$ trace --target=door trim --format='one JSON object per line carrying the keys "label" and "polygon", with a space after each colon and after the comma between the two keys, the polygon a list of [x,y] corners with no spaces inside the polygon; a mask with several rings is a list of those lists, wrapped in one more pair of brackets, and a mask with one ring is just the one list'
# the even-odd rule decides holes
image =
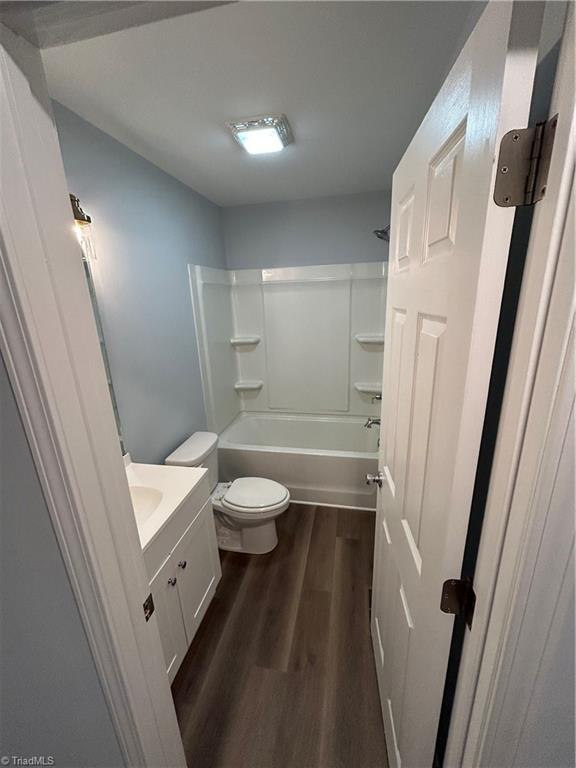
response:
{"label": "door trim", "polygon": [[[502,683],[507,674],[500,666],[505,639],[511,630],[510,608],[519,592],[518,576],[526,557],[525,544],[529,530],[539,522],[530,517],[528,506],[512,510],[522,452],[526,446],[525,435],[540,358],[561,241],[569,210],[570,191],[573,183],[576,148],[576,123],[573,88],[574,46],[574,9],[570,8],[565,28],[554,91],[552,111],[561,111],[546,197],[536,205],[529,241],[516,325],[499,426],[475,577],[478,600],[473,630],[465,638],[444,765],[456,768],[473,768],[478,765],[497,684]],[[546,13],[559,15],[563,20],[566,6],[559,3],[548,5]]]}
{"label": "door trim", "polygon": [[146,623],[142,604],[149,590],[92,311],[78,247],[75,241],[62,160],[39,51],[0,25],[0,98],[4,107],[0,151],[2,158],[0,193],[0,344],[60,548],[122,752],[128,765],[185,766],[185,759],[166,672],[155,615]]}
{"label": "door trim", "polygon": [[[460,578],[473,582],[475,573],[494,460],[513,339],[532,222],[535,210],[534,204],[516,208],[504,286],[482,436],[467,535]],[[564,20],[563,15],[555,13],[543,17],[539,60],[536,70],[528,125],[548,120],[560,45],[553,46],[551,51],[541,42],[550,37],[557,40],[561,39]],[[457,617],[454,624],[447,672],[435,751],[435,766],[441,766],[444,760],[462,653],[466,635],[466,625],[462,617]]]}

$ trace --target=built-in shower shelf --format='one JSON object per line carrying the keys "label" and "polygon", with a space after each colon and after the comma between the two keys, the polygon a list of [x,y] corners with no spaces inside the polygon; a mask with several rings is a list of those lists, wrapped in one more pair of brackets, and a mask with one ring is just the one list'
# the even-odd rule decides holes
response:
{"label": "built-in shower shelf", "polygon": [[379,334],[360,333],[355,335],[355,339],[358,343],[362,344],[371,345],[377,345],[382,346],[384,343],[384,334]]}
{"label": "built-in shower shelf", "polygon": [[372,383],[366,383],[362,382],[360,383],[355,383],[354,387],[359,393],[371,395],[382,395],[382,384],[378,382]]}
{"label": "built-in shower shelf", "polygon": [[234,388],[237,392],[252,391],[258,391],[262,389],[263,385],[263,381],[259,380],[255,380],[253,381],[240,381],[235,383]]}
{"label": "built-in shower shelf", "polygon": [[238,337],[234,337],[230,339],[230,343],[233,347],[254,346],[258,344],[261,340],[261,336],[240,336]]}

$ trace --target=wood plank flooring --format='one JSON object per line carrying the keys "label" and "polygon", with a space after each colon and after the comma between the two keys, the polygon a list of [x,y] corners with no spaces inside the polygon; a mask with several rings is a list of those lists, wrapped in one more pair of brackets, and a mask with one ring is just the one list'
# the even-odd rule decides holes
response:
{"label": "wood plank flooring", "polygon": [[221,551],[223,576],[214,599],[175,680],[172,688],[189,768],[388,768],[369,626],[369,592],[371,584],[374,519],[372,513],[293,504],[278,520],[279,545],[270,555],[251,556]]}

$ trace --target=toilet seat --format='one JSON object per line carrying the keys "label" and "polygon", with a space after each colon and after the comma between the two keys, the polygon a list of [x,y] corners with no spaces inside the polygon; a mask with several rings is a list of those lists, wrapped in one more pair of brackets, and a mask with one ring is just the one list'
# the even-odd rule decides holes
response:
{"label": "toilet seat", "polygon": [[288,507],[290,497],[287,489],[279,483],[265,478],[243,477],[234,481],[226,491],[221,501],[223,508],[229,511],[248,518],[260,518],[270,512],[278,511],[282,507]]}

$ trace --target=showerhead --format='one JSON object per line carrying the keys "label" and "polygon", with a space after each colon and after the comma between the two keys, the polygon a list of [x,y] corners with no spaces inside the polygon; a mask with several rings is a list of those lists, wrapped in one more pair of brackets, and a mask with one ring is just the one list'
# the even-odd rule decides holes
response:
{"label": "showerhead", "polygon": [[379,239],[384,241],[389,242],[390,238],[390,225],[388,225],[382,229],[377,229],[373,231],[374,235]]}

